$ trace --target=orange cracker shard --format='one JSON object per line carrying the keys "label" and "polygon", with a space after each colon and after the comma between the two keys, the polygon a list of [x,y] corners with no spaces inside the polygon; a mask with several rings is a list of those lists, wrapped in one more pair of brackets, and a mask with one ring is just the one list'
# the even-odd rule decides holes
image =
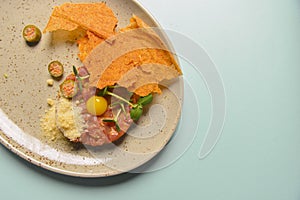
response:
{"label": "orange cracker shard", "polygon": [[58,29],[66,30],[70,30],[70,31],[75,29],[79,26],[84,29],[92,32],[96,35],[100,37],[105,39],[113,35],[118,21],[113,12],[105,3],[101,2],[102,3],[65,3],[60,6],[56,7],[55,8],[45,29],[44,32],[51,31],[60,30]]}
{"label": "orange cracker shard", "polygon": [[[68,30],[71,28],[73,28],[77,25],[84,29],[92,32],[98,36],[105,39],[111,36],[115,33],[115,28],[118,22],[118,20],[112,11],[105,3],[101,2],[102,3],[65,3],[60,6],[56,7],[53,12],[48,24],[44,31],[45,32],[50,31],[54,31],[59,29]],[[68,24],[64,23],[68,21]]]}
{"label": "orange cracker shard", "polygon": [[77,40],[77,41],[79,52],[78,56],[82,62],[83,62],[88,55],[97,45],[103,41],[105,41],[101,38],[96,36],[96,35],[89,31],[87,31],[87,35]]}
{"label": "orange cracker shard", "polygon": [[61,30],[72,31],[78,28],[79,27],[78,24],[74,23],[69,20],[65,18],[61,17],[58,11],[58,7],[55,7],[51,15],[46,27],[43,31],[43,33],[56,31],[57,30]]}
{"label": "orange cracker shard", "polygon": [[[128,88],[131,92],[138,94],[136,95],[145,96],[151,93],[162,93],[158,85],[161,81],[165,79],[166,73],[176,71],[172,77],[174,78],[182,74],[181,70],[173,56],[167,49],[167,48],[160,39],[153,31],[148,29],[149,26],[136,16],[133,16],[130,21],[130,25],[120,30],[120,33],[116,34],[111,40],[115,41],[111,44],[107,43],[102,43],[95,47],[87,57],[84,62],[84,64],[88,69],[90,73],[90,84],[101,89],[107,86],[124,83],[128,86],[141,85],[137,88],[133,87]],[[146,64],[157,64],[165,67],[160,68],[160,71],[165,73],[156,74],[153,80],[146,78],[147,82],[141,84],[133,78],[123,80],[127,81],[118,82],[128,73],[135,72],[131,70]],[[140,73],[139,76],[144,74]]]}

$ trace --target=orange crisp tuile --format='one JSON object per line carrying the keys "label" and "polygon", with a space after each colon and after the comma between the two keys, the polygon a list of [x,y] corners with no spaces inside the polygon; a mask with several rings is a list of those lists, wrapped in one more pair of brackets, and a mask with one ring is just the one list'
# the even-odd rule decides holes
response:
{"label": "orange crisp tuile", "polygon": [[[119,80],[121,80],[128,72],[137,67],[147,64],[158,64],[166,68],[165,70],[160,70],[166,72],[173,70],[172,73],[173,76],[168,77],[174,78],[182,74],[181,70],[178,65],[173,56],[155,33],[150,29],[148,25],[135,15],[133,15],[128,26],[119,30],[121,31],[112,39],[113,43],[111,44],[103,43],[96,47],[84,62],[90,72],[91,76],[90,78],[92,86],[95,86],[101,89],[109,85],[120,84]],[[130,85],[134,87],[126,88],[140,96],[145,96],[151,93],[161,93],[161,89],[159,87],[159,82],[165,79],[165,74],[156,74],[153,80],[147,79],[142,79],[148,81],[143,84],[138,83],[138,79],[127,79],[126,84],[120,86]],[[142,85],[136,89],[133,85]],[[99,59],[99,55],[101,55],[101,59]],[[173,73],[176,69],[176,74]],[[141,77],[143,74],[139,74]]]}
{"label": "orange crisp tuile", "polygon": [[75,23],[70,21],[69,19],[63,18],[60,14],[58,10],[58,7],[55,7],[51,15],[46,27],[43,31],[43,33],[50,32],[52,32],[58,30],[72,31],[78,28],[79,26],[79,25]]}
{"label": "orange crisp tuile", "polygon": [[86,36],[83,37],[77,40],[78,47],[79,51],[78,55],[79,59],[83,62],[88,55],[97,45],[103,41],[105,40],[101,38],[92,33],[93,32],[88,31],[87,32]]}
{"label": "orange crisp tuile", "polygon": [[122,32],[138,28],[150,28],[149,25],[148,25],[141,19],[135,15],[132,15],[131,19],[130,17],[130,21],[129,25],[128,25],[125,27],[120,29],[119,31]]}
{"label": "orange crisp tuile", "polygon": [[[90,73],[90,80],[91,86],[95,86],[101,89],[116,84],[123,84],[128,87],[129,91],[133,92],[140,96],[145,96],[151,93],[162,93],[158,83],[164,80],[169,80],[182,74],[181,70],[173,56],[159,37],[144,21],[135,15],[131,17],[129,25],[121,29],[115,34],[115,30],[118,20],[111,9],[104,3],[65,3],[54,8],[44,32],[51,32],[59,30],[71,31],[82,29],[86,31],[85,35],[77,40],[79,52],[78,57],[88,69]],[[140,66],[155,64],[163,66],[156,69],[158,73],[149,66],[144,68]],[[103,43],[108,37],[109,41]],[[136,74],[128,74],[135,73],[137,67]]]}
{"label": "orange crisp tuile", "polygon": [[[97,88],[103,88],[110,85],[114,85],[116,83],[129,71],[134,68],[145,64],[149,64],[153,63],[160,64],[163,66],[169,66],[173,65],[173,61],[169,55],[168,51],[163,50],[159,49],[137,49],[139,50],[132,51],[127,53],[113,61],[105,70],[102,74],[97,84]],[[139,88],[134,91],[131,91],[141,96],[145,96],[152,92],[161,93],[157,83],[145,83],[145,85]]]}
{"label": "orange crisp tuile", "polygon": [[54,8],[54,9],[47,25],[43,32],[48,32],[59,30],[59,29],[72,31],[78,27],[75,26],[78,26],[93,33],[99,37],[106,39],[115,34],[115,28],[117,24],[118,20],[112,11],[105,3],[101,2],[102,3],[65,3],[60,6]]}

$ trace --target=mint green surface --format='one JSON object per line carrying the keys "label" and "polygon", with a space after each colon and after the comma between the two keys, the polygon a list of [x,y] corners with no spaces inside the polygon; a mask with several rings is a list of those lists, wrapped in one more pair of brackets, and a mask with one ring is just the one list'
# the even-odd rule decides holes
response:
{"label": "mint green surface", "polygon": [[[206,128],[205,123],[199,128],[199,132],[194,142],[181,158],[171,165],[157,172],[135,175],[128,174],[110,178],[100,179],[80,179],[58,175],[38,168],[24,161],[13,154],[0,145],[0,183],[1,199],[43,199],[47,200],[60,199],[68,200],[109,199],[127,199],[131,200],[144,199],[148,200],[161,199],[249,200],[300,200],[300,194],[300,11],[300,0],[198,0],[175,1],[169,0],[141,0],[142,4],[156,17],[163,27],[185,34],[201,45],[208,53],[217,66],[223,79],[226,90],[227,102],[227,113],[225,125],[221,138],[211,154],[203,160],[199,160],[197,156]],[[200,103],[200,115],[209,114],[209,109],[205,107],[205,103]],[[199,80],[199,86],[205,91],[202,80]],[[183,63],[183,71],[187,71],[188,64]],[[203,91],[203,101],[207,103],[207,97]]]}

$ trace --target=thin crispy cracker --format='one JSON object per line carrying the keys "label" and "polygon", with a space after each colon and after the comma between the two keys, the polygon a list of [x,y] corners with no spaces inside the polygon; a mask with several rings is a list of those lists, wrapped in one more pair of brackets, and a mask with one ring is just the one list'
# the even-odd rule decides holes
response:
{"label": "thin crispy cracker", "polygon": [[113,12],[105,3],[101,2],[102,3],[65,3],[59,6],[55,7],[45,29],[44,28],[44,33],[48,31],[50,32],[58,30],[65,30],[70,31],[74,30],[79,27],[94,33],[98,36],[105,39],[115,34],[115,28],[118,21]]}
{"label": "thin crispy cracker", "polygon": [[[134,15],[130,20],[130,24],[126,27],[120,30],[120,33],[116,36],[115,43],[110,46],[114,46],[120,52],[126,52],[119,56],[111,62],[107,68],[103,69],[98,68],[101,66],[106,66],[105,61],[103,61],[103,57],[106,57],[105,52],[113,51],[110,54],[116,53],[108,47],[106,50],[97,47],[85,64],[91,72],[91,79],[92,85],[94,85],[101,89],[107,86],[116,84],[128,72],[134,68],[142,65],[154,63],[164,66],[170,67],[170,70],[174,69],[178,71],[177,77],[182,74],[181,70],[178,65],[173,56],[167,49],[156,34],[151,30],[145,30],[150,27],[141,20],[141,19]],[[148,82],[132,91],[141,96],[145,96],[151,93],[162,93],[158,85],[158,80],[160,81],[164,79],[164,74],[158,74],[154,82]],[[119,49],[118,44],[123,44],[129,41],[133,41],[132,45],[137,47],[128,48],[128,46],[120,45]],[[97,60],[100,54],[103,55],[102,60]],[[136,84],[132,78],[132,83],[126,83],[127,85]],[[140,44],[145,44],[145,46],[139,49]],[[128,33],[132,31],[132,34]]]}
{"label": "thin crispy cracker", "polygon": [[134,91],[134,93],[140,96],[146,96],[151,93],[156,93],[161,94],[162,92],[157,83],[150,83],[145,85],[141,87],[140,87]]}
{"label": "thin crispy cracker", "polygon": [[[113,85],[119,81],[122,77],[125,74],[132,69],[136,67],[140,66],[144,64],[149,64],[153,63],[160,64],[166,66],[172,66],[173,62],[168,53],[166,50],[156,49],[139,49],[137,50],[131,51],[123,55],[112,62],[105,70],[102,74],[99,81],[98,80],[97,87],[99,88],[103,88],[110,85]],[[141,88],[140,91],[142,90]]]}
{"label": "thin crispy cracker", "polygon": [[72,31],[78,28],[79,26],[78,24],[74,23],[69,20],[65,18],[61,17],[58,11],[58,7],[55,7],[53,11],[47,24],[47,25],[43,31],[43,33],[56,31],[57,30],[61,30]]}
{"label": "thin crispy cracker", "polygon": [[115,33],[114,31],[118,21],[112,10],[102,2],[100,3],[65,3],[58,7],[58,12],[60,16],[71,21],[72,22],[77,24],[83,28],[92,32],[98,36],[105,39],[111,36]]}
{"label": "thin crispy cracker", "polygon": [[130,21],[129,25],[128,25],[125,27],[120,29],[119,31],[122,32],[138,28],[149,28],[149,25],[148,25],[142,20],[140,18],[133,14],[131,18],[130,17]]}
{"label": "thin crispy cracker", "polygon": [[[178,75],[182,74],[181,70],[178,65],[173,56],[165,47],[156,34],[152,31],[141,31],[141,35],[138,33],[134,33],[132,39],[134,40],[140,37],[140,40],[136,40],[137,43],[141,42],[149,45],[141,49],[134,48],[134,43],[132,47],[127,47],[121,45],[121,49],[117,47],[112,52],[108,52],[105,57],[105,51],[97,55],[99,52],[96,47],[106,39],[115,34],[115,28],[118,21],[111,9],[104,3],[92,3],[88,4],[82,3],[65,3],[58,7],[55,7],[47,25],[44,31],[66,30],[71,31],[80,28],[87,30],[87,35],[77,40],[79,51],[78,56],[83,63],[87,65],[91,74],[92,85],[102,88],[106,86],[113,85],[119,81],[125,74],[136,67],[146,64],[154,63],[169,67],[178,71]],[[150,93],[162,93],[157,82],[153,82],[150,81],[135,89],[135,93],[141,96],[145,96]],[[119,34],[136,29],[146,29],[150,27],[134,14],[130,20],[130,24],[124,28],[120,29]],[[102,65],[102,69],[99,68],[100,63],[104,63],[107,61],[99,61],[99,55],[101,54],[101,59],[105,58],[109,59],[113,55],[117,56],[115,50],[122,52],[122,55],[115,57],[109,65],[106,64]],[[163,74],[159,74],[157,80],[163,80],[164,76]],[[122,38],[121,41],[126,43],[131,38]],[[94,51],[95,51],[92,56],[88,56]],[[88,61],[84,62],[87,57],[89,57]],[[150,49],[153,43],[154,48]],[[91,63],[97,64],[91,66]],[[113,42],[110,46],[114,46]],[[131,84],[130,80],[127,84]],[[109,66],[104,69],[105,66]]]}
{"label": "thin crispy cracker", "polygon": [[92,33],[93,32],[88,31],[87,32],[86,36],[83,37],[77,40],[77,41],[79,52],[78,56],[82,62],[83,62],[88,55],[97,45],[103,41],[105,40],[101,38]]}

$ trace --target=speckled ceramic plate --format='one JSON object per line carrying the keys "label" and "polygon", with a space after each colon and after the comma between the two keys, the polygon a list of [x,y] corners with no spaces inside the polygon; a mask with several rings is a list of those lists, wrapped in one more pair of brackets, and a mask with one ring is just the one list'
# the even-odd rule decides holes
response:
{"label": "speckled ceramic plate", "polygon": [[[149,107],[146,115],[141,118],[139,124],[131,128],[126,136],[116,143],[95,149],[83,148],[78,148],[66,140],[57,140],[53,141],[44,136],[40,128],[40,119],[48,107],[46,99],[55,97],[59,82],[55,82],[53,87],[48,87],[46,81],[49,77],[47,66],[51,60],[60,60],[67,66],[67,70],[71,70],[71,65],[80,65],[77,56],[77,47],[75,43],[67,42],[61,42],[56,44],[52,42],[51,34],[44,34],[39,44],[33,47],[27,46],[22,37],[22,28],[28,24],[34,24],[43,29],[46,24],[54,6],[66,1],[18,0],[3,0],[0,5],[1,24],[0,43],[0,142],[9,149],[26,160],[49,170],[67,175],[83,177],[101,177],[115,175],[132,170],[148,161],[163,149],[176,129],[181,113],[181,98],[183,94],[183,82],[180,78],[169,87],[163,89],[163,94],[155,97],[153,103]],[[112,8],[119,20],[118,26],[123,27],[129,23],[130,17],[134,14],[138,16],[151,26],[158,27],[157,23],[136,1],[126,0],[107,0],[107,5]],[[85,2],[81,0],[71,2]]]}

